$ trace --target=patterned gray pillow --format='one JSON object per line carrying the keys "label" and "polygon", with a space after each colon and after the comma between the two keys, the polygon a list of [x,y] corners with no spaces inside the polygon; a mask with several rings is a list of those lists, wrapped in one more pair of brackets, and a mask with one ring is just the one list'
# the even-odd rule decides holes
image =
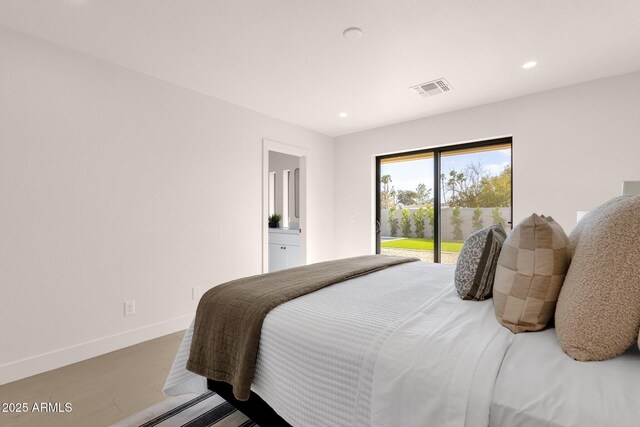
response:
{"label": "patterned gray pillow", "polygon": [[457,261],[455,273],[455,284],[458,294],[462,299],[480,301],[491,297],[497,263],[506,235],[504,228],[499,223],[472,233],[465,242]]}

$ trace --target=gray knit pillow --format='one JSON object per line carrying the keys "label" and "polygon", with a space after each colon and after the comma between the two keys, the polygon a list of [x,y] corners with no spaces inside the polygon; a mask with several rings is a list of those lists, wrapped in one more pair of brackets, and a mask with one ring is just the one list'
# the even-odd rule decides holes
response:
{"label": "gray knit pillow", "polygon": [[462,299],[480,301],[491,297],[497,261],[503,244],[507,234],[501,224],[496,224],[471,234],[465,242],[457,262],[455,273],[455,286],[458,294]]}

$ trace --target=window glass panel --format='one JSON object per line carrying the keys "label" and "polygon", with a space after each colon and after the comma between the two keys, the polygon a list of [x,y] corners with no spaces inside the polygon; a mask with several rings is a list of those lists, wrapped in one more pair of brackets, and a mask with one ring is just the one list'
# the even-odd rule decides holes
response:
{"label": "window glass panel", "polygon": [[508,225],[511,221],[511,151],[510,146],[485,147],[481,150],[475,149],[443,152],[441,159],[441,212],[440,216],[442,249],[441,263],[456,264],[461,246],[471,233],[493,224],[502,223],[506,230],[511,229]]}
{"label": "window glass panel", "polygon": [[433,228],[434,220],[433,189],[434,169],[433,153],[427,155],[416,155],[390,158],[382,160],[380,166],[380,245],[380,252],[383,254],[412,257],[417,257],[426,262],[434,262],[434,251]]}

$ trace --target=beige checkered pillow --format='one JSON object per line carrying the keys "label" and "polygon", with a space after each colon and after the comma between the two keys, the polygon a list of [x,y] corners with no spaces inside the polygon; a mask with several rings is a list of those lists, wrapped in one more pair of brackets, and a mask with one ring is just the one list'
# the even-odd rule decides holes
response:
{"label": "beige checkered pillow", "polygon": [[540,330],[544,328],[553,315],[560,290],[570,263],[569,241],[566,235],[560,226],[551,218],[534,214],[519,223],[505,241],[499,258],[495,276],[493,298],[496,315],[501,324],[515,333]]}

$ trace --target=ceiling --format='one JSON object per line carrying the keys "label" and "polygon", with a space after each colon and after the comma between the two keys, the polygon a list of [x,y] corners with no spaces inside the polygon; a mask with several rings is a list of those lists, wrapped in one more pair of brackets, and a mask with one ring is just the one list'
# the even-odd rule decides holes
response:
{"label": "ceiling", "polygon": [[[330,135],[335,136],[514,97],[597,78],[640,70],[640,0],[627,0],[317,0],[0,0],[0,24],[199,92]],[[408,87],[444,76],[455,90],[435,97],[422,98]],[[349,40],[341,36],[344,28],[358,26],[365,32],[360,40]],[[527,71],[520,66],[532,59],[539,65]],[[337,116],[342,112],[349,114],[344,118]]]}

